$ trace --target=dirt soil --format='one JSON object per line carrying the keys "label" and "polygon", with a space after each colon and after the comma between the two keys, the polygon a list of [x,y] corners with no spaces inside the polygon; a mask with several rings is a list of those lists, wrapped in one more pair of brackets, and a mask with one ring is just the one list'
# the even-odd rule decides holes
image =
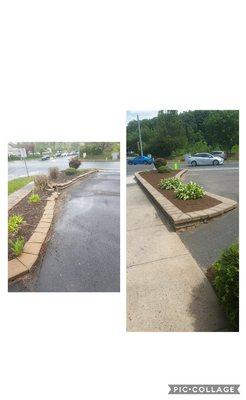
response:
{"label": "dirt soil", "polygon": [[161,179],[166,179],[172,177],[176,175],[178,171],[167,173],[159,173],[156,171],[150,171],[148,172],[141,172],[140,175],[157,190],[161,193],[178,208],[185,213],[190,213],[188,212],[203,210],[217,205],[221,203],[221,202],[217,200],[206,195],[202,199],[190,200],[186,200],[186,201],[176,198],[173,190],[159,189],[158,185]]}
{"label": "dirt soil", "polygon": [[[51,194],[47,192],[35,191],[41,198],[40,203],[33,203],[29,204],[28,201],[29,194],[24,198],[15,206],[11,209],[8,215],[9,217],[14,214],[23,216],[25,222],[20,227],[17,233],[13,234],[9,234],[9,239],[13,240],[20,236],[23,236],[25,240],[25,244],[29,240],[40,220],[43,214],[47,202],[46,200]],[[10,260],[16,257],[12,251],[9,244],[8,255],[8,259]]]}

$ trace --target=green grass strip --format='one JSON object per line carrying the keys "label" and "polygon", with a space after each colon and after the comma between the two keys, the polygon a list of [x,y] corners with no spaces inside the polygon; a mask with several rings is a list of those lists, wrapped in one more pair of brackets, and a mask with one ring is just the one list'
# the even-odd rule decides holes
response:
{"label": "green grass strip", "polygon": [[8,182],[8,194],[10,194],[16,191],[25,186],[29,183],[34,180],[35,176],[30,176],[32,177],[23,177],[14,179]]}

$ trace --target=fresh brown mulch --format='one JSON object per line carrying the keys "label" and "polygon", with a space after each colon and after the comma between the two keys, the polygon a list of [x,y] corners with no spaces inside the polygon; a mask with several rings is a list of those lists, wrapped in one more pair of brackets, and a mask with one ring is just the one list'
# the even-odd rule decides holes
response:
{"label": "fresh brown mulch", "polygon": [[[32,235],[42,216],[44,211],[44,209],[47,203],[47,199],[51,194],[47,192],[35,191],[35,195],[37,193],[41,198],[40,203],[28,203],[28,198],[31,194],[29,194],[24,198],[15,206],[9,211],[9,217],[13,215],[19,215],[23,216],[25,222],[20,227],[17,233],[9,234],[9,239],[15,240],[18,237],[23,236],[26,243]],[[12,251],[9,244],[8,255],[8,259],[10,260],[16,257]]]}
{"label": "fresh brown mulch", "polygon": [[194,211],[198,211],[213,207],[221,203],[221,202],[217,200],[206,195],[202,199],[190,200],[185,200],[177,199],[173,190],[159,189],[158,185],[161,179],[166,179],[172,177],[176,175],[178,171],[167,173],[159,173],[156,171],[151,171],[147,172],[141,172],[140,175],[157,190],[161,193],[178,208],[183,212],[188,213]]}

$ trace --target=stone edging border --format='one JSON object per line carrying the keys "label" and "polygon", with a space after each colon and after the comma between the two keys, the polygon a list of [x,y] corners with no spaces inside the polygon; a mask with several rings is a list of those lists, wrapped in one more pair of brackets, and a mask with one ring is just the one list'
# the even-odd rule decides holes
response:
{"label": "stone edging border", "polygon": [[94,169],[94,170],[89,171],[72,179],[69,181],[62,183],[55,184],[55,183],[52,184],[52,188],[57,189],[64,189],[68,187],[77,181],[89,175],[99,171],[98,169]]}
{"label": "stone edging border", "polygon": [[[44,212],[37,226],[32,235],[29,239],[25,244],[21,255],[12,260],[8,261],[8,281],[12,281],[30,272],[30,271],[35,264],[38,258],[43,244],[48,234],[53,218],[54,214],[55,202],[59,195],[60,194],[54,191],[48,199],[45,207]],[[58,187],[63,189],[69,186],[79,179],[86,176],[98,171],[99,170],[94,170],[77,177],[63,185]]]}
{"label": "stone edging border", "polygon": [[[205,194],[222,202],[221,203],[213,207],[199,211],[184,213],[158,191],[151,185],[138,173],[135,173],[135,177],[137,181],[140,185],[150,196],[154,202],[167,218],[176,231],[179,230],[184,229],[188,227],[195,226],[208,220],[223,214],[237,207],[238,203],[230,199],[207,192]],[[189,169],[184,169],[177,173],[175,176],[179,178],[186,173]]]}

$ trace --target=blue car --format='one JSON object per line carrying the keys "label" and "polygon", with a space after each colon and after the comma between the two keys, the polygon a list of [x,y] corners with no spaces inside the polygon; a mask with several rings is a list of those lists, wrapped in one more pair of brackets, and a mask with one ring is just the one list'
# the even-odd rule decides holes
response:
{"label": "blue car", "polygon": [[147,165],[147,164],[151,165],[154,161],[153,158],[146,156],[138,156],[132,159],[128,160],[128,164],[131,165],[143,164]]}

